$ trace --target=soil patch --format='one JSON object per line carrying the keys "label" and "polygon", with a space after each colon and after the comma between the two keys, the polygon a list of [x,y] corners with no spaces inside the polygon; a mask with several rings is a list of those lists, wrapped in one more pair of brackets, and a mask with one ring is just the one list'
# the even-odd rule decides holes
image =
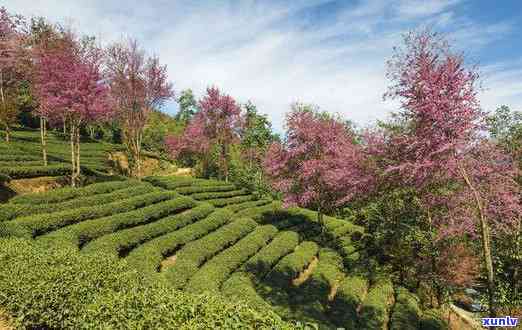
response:
{"label": "soil patch", "polygon": [[299,286],[307,280],[313,272],[314,270],[317,266],[318,262],[318,258],[314,256],[312,260],[304,271],[301,272],[298,277],[292,280],[292,285],[297,286]]}
{"label": "soil patch", "polygon": [[173,255],[163,260],[160,264],[160,271],[164,271],[166,269],[171,267],[175,265],[176,259],[177,258],[176,255]]}
{"label": "soil patch", "polygon": [[64,187],[66,183],[63,177],[35,177],[37,178],[22,179],[18,179],[12,180],[8,183],[5,184],[5,186],[16,194],[24,194],[40,192],[45,192],[54,189]]}

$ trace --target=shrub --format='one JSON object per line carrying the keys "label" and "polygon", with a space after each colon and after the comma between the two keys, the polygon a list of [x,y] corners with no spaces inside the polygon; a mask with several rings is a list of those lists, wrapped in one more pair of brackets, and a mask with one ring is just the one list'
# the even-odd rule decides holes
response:
{"label": "shrub", "polygon": [[199,186],[195,186],[181,187],[176,189],[176,192],[181,193],[179,194],[189,195],[197,193],[210,192],[220,192],[231,191],[236,190],[236,187],[233,185],[222,184],[224,185],[217,185]]}
{"label": "shrub", "polygon": [[257,198],[253,195],[248,195],[244,196],[238,196],[227,198],[223,198],[206,200],[206,202],[211,204],[215,206],[216,207],[224,207],[230,205],[247,202],[250,201],[254,200]]}
{"label": "shrub", "polygon": [[197,200],[208,200],[221,198],[236,197],[234,196],[248,195],[249,191],[245,189],[240,189],[242,190],[237,190],[218,192],[214,192],[196,193],[191,195],[191,197]]}
{"label": "shrub", "polygon": [[271,202],[271,200],[269,199],[263,199],[259,200],[249,201],[245,202],[226,206],[227,209],[233,212],[237,212],[251,208],[265,205]]}
{"label": "shrub", "polygon": [[186,244],[176,255],[176,264],[172,267],[166,269],[164,273],[166,279],[176,288],[180,289],[184,287],[188,279],[197,271],[201,264],[221,251],[234,243],[252,231],[257,225],[253,220],[246,218],[240,218],[226,225],[214,232],[198,240]]}
{"label": "shrub", "polygon": [[[32,160],[30,161],[0,161],[0,167],[20,166],[39,166],[43,165],[43,160]],[[48,164],[53,164],[53,162],[48,162]]]}
{"label": "shrub", "polygon": [[366,278],[359,276],[347,276],[340,284],[332,304],[332,314],[338,321],[338,323],[347,329],[356,329],[358,316],[357,313],[358,306],[361,305],[367,293],[368,287],[368,281]]}
{"label": "shrub", "polygon": [[267,310],[260,313],[242,302],[227,301],[217,295],[195,295],[170,289],[159,284],[146,282],[132,269],[112,258],[101,255],[94,257],[77,253],[74,249],[63,247],[52,247],[44,248],[37,242],[31,240],[13,239],[0,239],[0,261],[10,267],[0,267],[0,304],[4,310],[14,317],[14,325],[18,328],[85,329],[101,328],[108,329],[151,329],[162,328],[183,329],[206,328],[226,328],[293,329],[292,325],[284,322],[273,311]]}
{"label": "shrub", "polygon": [[125,260],[139,271],[148,275],[154,274],[158,270],[160,263],[165,256],[172,254],[183,245],[196,240],[204,236],[210,232],[226,224],[232,217],[231,213],[223,209],[217,210],[210,214],[207,218],[173,232],[156,238],[144,244],[139,246],[130,252],[128,256]]}
{"label": "shrub", "polygon": [[31,204],[56,203],[75,198],[98,194],[106,193],[120,189],[126,188],[136,184],[136,181],[128,180],[126,181],[122,181],[106,182],[94,184],[81,188],[68,188],[58,189],[51,191],[17,196],[11,199],[9,203],[22,204]]}
{"label": "shrub", "polygon": [[36,161],[40,159],[40,157],[39,156],[29,155],[21,153],[19,154],[3,154],[0,156],[0,160],[4,161],[8,161],[12,162],[17,161]]}
{"label": "shrub", "polygon": [[361,307],[359,315],[359,325],[361,329],[386,329],[388,325],[388,317],[394,298],[394,293],[393,286],[390,280],[386,278],[379,278],[376,282],[370,289],[366,298]]}
{"label": "shrub", "polygon": [[421,315],[421,311],[419,307],[419,298],[415,295],[404,288],[398,288],[396,291],[396,300],[391,317],[391,330],[402,330],[400,329],[409,330],[415,330],[419,328],[419,316]]}
{"label": "shrub", "polygon": [[449,329],[449,325],[442,315],[441,310],[432,309],[431,310],[427,310],[423,312],[420,320],[420,324],[419,329],[422,330],[445,330]]}
{"label": "shrub", "polygon": [[210,204],[201,204],[193,208],[181,213],[164,218],[153,223],[119,231],[109,235],[104,236],[91,242],[84,247],[83,252],[87,253],[92,252],[97,253],[102,252],[121,256],[139,245],[161,235],[178,230],[192,223],[202,219],[209,215],[215,209]]}
{"label": "shrub", "polygon": [[270,310],[271,306],[260,296],[255,287],[255,281],[250,274],[240,271],[232,274],[224,283],[222,287],[222,293],[226,296],[235,300],[243,301],[248,302],[248,304],[262,311],[265,310]]}
{"label": "shrub", "polygon": [[264,247],[256,254],[252,257],[242,266],[242,270],[250,273],[258,279],[262,279],[280,259],[294,251],[299,241],[299,237],[298,233],[286,231],[287,232],[280,232],[268,245]]}
{"label": "shrub", "polygon": [[188,283],[186,289],[191,292],[200,292],[209,291],[218,292],[221,285],[232,272],[269,242],[277,234],[277,230],[274,226],[266,225],[257,228],[232,246],[215,256],[204,264],[195,274]]}
{"label": "shrub", "polygon": [[8,176],[8,175],[0,173],[0,184],[2,183],[11,181],[11,177]]}
{"label": "shrub", "polygon": [[266,223],[271,222],[272,218],[277,214],[281,213],[282,209],[282,203],[274,201],[272,203],[257,207],[246,209],[239,212],[237,214],[238,217],[248,217],[260,222]]}
{"label": "shrub", "polygon": [[67,164],[55,164],[57,165],[39,166],[26,166],[6,167],[0,168],[0,173],[8,176],[13,179],[31,178],[43,176],[60,176],[69,174],[71,171],[71,166]]}
{"label": "shrub", "polygon": [[307,282],[306,282],[304,290],[306,290],[308,295],[314,296],[319,300],[326,304],[331,288],[338,284],[338,282],[343,278],[343,258],[335,251],[328,248],[319,249],[319,260],[317,266]]}
{"label": "shrub", "polygon": [[66,226],[90,219],[113,215],[137,209],[144,206],[173,198],[179,195],[173,192],[158,191],[103,205],[97,206],[88,206],[75,209],[52,213],[37,214],[25,217],[18,218],[14,220],[0,223],[0,236],[6,236],[35,237]]}
{"label": "shrub", "polygon": [[73,209],[86,206],[101,205],[117,201],[146,193],[149,193],[158,189],[147,183],[142,183],[126,188],[103,194],[98,194],[90,196],[81,197],[59,203],[37,204],[19,204],[11,203],[0,205],[0,221],[5,221],[13,219],[17,217],[30,215],[34,214],[49,213]]}
{"label": "shrub", "polygon": [[80,247],[96,238],[115,232],[119,230],[149,223],[173,213],[185,210],[195,206],[195,201],[187,197],[180,197],[166,200],[131,211],[117,214],[101,218],[89,220],[69,226],[42,237],[42,239],[50,240],[57,239],[63,242],[71,243]]}
{"label": "shrub", "polygon": [[194,186],[206,186],[217,185],[221,186],[223,184],[218,181],[198,179],[193,178],[189,177],[167,177],[155,176],[151,176],[143,179],[145,181],[152,183],[153,185],[161,187],[170,190],[174,190],[181,187]]}
{"label": "shrub", "polygon": [[290,254],[281,259],[267,276],[270,281],[278,285],[283,286],[288,285],[290,281],[298,276],[300,272],[306,268],[317,253],[319,248],[316,243],[307,241],[300,244],[293,253]]}

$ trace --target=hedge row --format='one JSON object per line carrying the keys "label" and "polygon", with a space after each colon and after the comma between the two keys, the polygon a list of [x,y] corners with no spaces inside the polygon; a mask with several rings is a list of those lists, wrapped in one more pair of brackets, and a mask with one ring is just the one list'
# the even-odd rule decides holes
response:
{"label": "hedge row", "polygon": [[0,222],[10,220],[15,218],[34,214],[51,213],[60,211],[73,209],[86,206],[101,205],[144,194],[157,190],[158,189],[147,183],[141,183],[130,187],[103,194],[98,194],[90,196],[81,197],[59,203],[47,204],[17,204],[11,203],[0,205]]}
{"label": "hedge row", "polygon": [[246,189],[239,189],[241,190],[237,190],[218,192],[214,192],[196,193],[191,195],[191,197],[197,200],[209,200],[221,198],[225,198],[238,196],[247,195],[251,193]]}
{"label": "hedge row", "polygon": [[294,251],[299,242],[299,235],[294,232],[284,231],[286,232],[280,232],[268,245],[264,247],[256,254],[251,258],[242,266],[242,270],[247,272],[259,279],[261,279],[266,276],[275,264],[283,257]]}
{"label": "hedge row", "polygon": [[116,214],[101,218],[89,220],[66,227],[46,235],[41,239],[57,239],[63,242],[68,242],[80,247],[89,242],[104,235],[110,234],[119,230],[149,223],[167,216],[173,213],[185,210],[195,206],[195,201],[187,197],[180,197],[166,200],[131,211]]}
{"label": "hedge row", "polygon": [[359,328],[371,330],[376,329],[388,329],[389,314],[394,300],[394,291],[392,282],[387,278],[379,278],[376,282],[370,289],[367,296],[360,309],[359,314]]}
{"label": "hedge row", "polygon": [[339,324],[343,326],[347,329],[357,329],[357,325],[358,315],[357,310],[364,300],[366,296],[368,288],[368,281],[366,278],[359,276],[347,276],[340,284],[332,304],[332,314]]}
{"label": "hedge row", "polygon": [[294,329],[293,325],[284,322],[272,310],[266,310],[261,313],[244,303],[233,300],[227,300],[217,295],[194,295],[179,291],[174,291],[158,283],[147,282],[136,272],[113,258],[85,255],[78,253],[73,249],[56,246],[45,248],[36,241],[20,239],[0,239],[0,261],[10,267],[0,267],[0,303],[3,311],[15,317],[12,324],[13,328],[28,329],[203,329]]}
{"label": "hedge row", "polygon": [[179,289],[183,288],[188,280],[198,269],[204,262],[251,232],[257,225],[256,221],[246,218],[240,218],[226,225],[214,232],[196,241],[191,242],[184,246],[176,255],[176,262],[174,266],[166,269],[164,273],[165,277],[172,286]]}
{"label": "hedge row", "polygon": [[317,266],[306,283],[304,290],[306,290],[308,295],[313,295],[320,301],[324,303],[328,302],[329,295],[332,287],[336,286],[342,279],[344,275],[343,270],[343,259],[337,252],[329,248],[322,248],[319,252],[318,262]]}
{"label": "hedge row", "polygon": [[0,160],[5,161],[36,161],[40,159],[41,159],[41,157],[34,155],[29,155],[21,153],[19,154],[4,154],[0,155]]}
{"label": "hedge row", "polygon": [[299,245],[294,252],[282,258],[267,276],[268,280],[273,283],[282,286],[288,285],[290,281],[298,276],[309,264],[317,253],[319,248],[315,242],[306,241]]}
{"label": "hedge row", "polygon": [[195,186],[181,187],[176,189],[177,192],[181,194],[188,195],[197,193],[210,192],[218,192],[231,191],[236,190],[236,186],[229,184],[225,184],[221,185],[217,185],[199,186]]}
{"label": "hedge row", "polygon": [[142,179],[153,184],[160,187],[171,190],[174,190],[181,187],[194,186],[222,185],[222,183],[218,181],[199,179],[188,177],[169,177],[153,176]]}
{"label": "hedge row", "polygon": [[259,200],[249,201],[241,203],[230,205],[226,207],[229,210],[235,213],[244,210],[265,205],[271,202],[271,200],[269,199],[261,199]]}
{"label": "hedge row", "polygon": [[9,176],[4,174],[0,173],[0,183],[8,182],[12,179]]}
{"label": "hedge row", "polygon": [[8,167],[4,167],[0,168],[0,173],[8,176],[14,179],[31,178],[43,176],[60,176],[69,174],[71,172],[71,168],[69,164],[56,164],[58,165],[38,166],[24,166]]}
{"label": "hedge row", "polygon": [[248,195],[244,196],[238,196],[227,198],[222,198],[206,200],[204,201],[215,206],[216,207],[223,207],[240,203],[251,201],[256,199],[257,198],[253,195]]}
{"label": "hedge row", "polygon": [[396,290],[396,300],[391,317],[391,330],[417,330],[419,327],[419,318],[421,314],[421,311],[419,307],[419,298],[414,294],[410,292],[406,289],[401,287]]}
{"label": "hedge row", "polygon": [[[237,213],[237,217],[248,217],[253,219],[259,222],[266,223],[270,223],[274,220],[284,218],[279,214],[284,213],[282,207],[282,203],[277,201],[272,202],[272,203],[261,206],[251,208],[243,210]],[[277,219],[273,218],[278,215]]]}
{"label": "hedge row", "polygon": [[[32,160],[30,161],[0,161],[0,167],[17,166],[39,166],[43,165],[43,160]],[[54,165],[54,163],[53,162],[49,162],[48,165]]]}
{"label": "hedge row", "polygon": [[106,193],[116,190],[126,188],[136,184],[136,181],[130,180],[124,181],[117,181],[98,183],[81,188],[68,188],[58,189],[46,192],[37,193],[17,196],[11,199],[9,203],[22,204],[31,204],[56,203],[65,201],[74,198]]}
{"label": "hedge row", "polygon": [[423,312],[420,320],[420,324],[419,329],[422,330],[446,330],[450,328],[447,322],[443,316],[440,310],[433,309],[427,310]]}
{"label": "hedge row", "polygon": [[215,208],[208,204],[201,204],[193,208],[182,213],[170,216],[149,224],[139,226],[123,230],[107,235],[95,240],[88,244],[83,248],[83,252],[87,253],[92,252],[97,253],[102,252],[115,255],[122,257],[128,252],[137,246],[154,238],[177,230],[202,219],[209,215]]}
{"label": "hedge row", "polygon": [[269,225],[265,225],[257,228],[235,244],[217,255],[204,264],[189,281],[185,289],[194,293],[199,293],[207,291],[218,292],[221,286],[231,273],[250,257],[252,256],[263,247],[277,234],[278,230],[273,226]]}
{"label": "hedge row", "polygon": [[98,206],[89,206],[53,213],[36,214],[31,216],[21,217],[11,221],[0,223],[0,235],[8,236],[35,237],[68,225],[78,223],[85,220],[103,217],[130,211],[155,203],[174,198],[179,195],[173,192],[156,191],[150,193],[115,202],[110,203]]}
{"label": "hedge row", "polygon": [[183,245],[196,240],[206,235],[210,232],[220,227],[229,222],[233,215],[228,211],[221,209],[213,212],[207,218],[173,232],[156,238],[148,242],[137,247],[131,251],[125,259],[128,263],[143,273],[150,275],[154,273],[158,270],[160,264],[164,257],[172,254]]}
{"label": "hedge row", "polygon": [[232,299],[246,302],[253,307],[261,311],[267,310],[271,310],[271,305],[265,301],[261,295],[257,292],[255,282],[251,275],[245,272],[240,271],[232,274],[223,284],[221,291],[223,295]]}

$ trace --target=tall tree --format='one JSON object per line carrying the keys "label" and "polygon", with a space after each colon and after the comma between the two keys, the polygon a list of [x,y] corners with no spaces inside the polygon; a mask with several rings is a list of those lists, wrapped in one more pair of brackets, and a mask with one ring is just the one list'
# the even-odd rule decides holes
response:
{"label": "tall tree", "polygon": [[353,138],[346,129],[344,123],[333,118],[329,118],[322,113],[310,109],[294,108],[287,116],[286,120],[287,130],[287,135],[284,143],[273,143],[268,150],[264,163],[268,177],[272,180],[273,188],[284,194],[285,205],[298,205],[315,209],[318,213],[318,221],[323,228],[323,214],[328,213],[367,192],[372,187],[372,178],[366,174],[365,162],[366,163],[364,150],[360,146],[355,144]]}
{"label": "tall tree", "polygon": [[244,127],[241,136],[241,144],[246,160],[251,168],[255,162],[261,162],[268,147],[275,138],[272,132],[272,127],[270,122],[266,115],[262,115],[258,113],[257,108],[250,100],[244,106]]}
{"label": "tall tree", "polygon": [[108,119],[112,109],[109,97],[109,90],[101,74],[102,56],[102,50],[96,46],[92,39],[79,39],[69,32],[62,40],[59,47],[44,50],[39,53],[37,62],[36,89],[40,104],[40,111],[46,118],[65,119],[70,129],[71,162],[72,166],[71,184],[73,187],[77,186],[80,175],[80,126],[93,121]]}
{"label": "tall tree", "polygon": [[179,110],[175,118],[182,123],[186,125],[192,118],[198,110],[197,102],[191,89],[186,89],[181,92],[177,100],[179,105]]}
{"label": "tall tree", "polygon": [[0,7],[0,123],[5,127],[5,136],[6,142],[9,142],[10,136],[10,127],[17,118],[18,108],[16,102],[21,81],[24,73],[21,68],[24,60],[27,54],[23,46],[24,34],[20,31],[23,24],[23,18],[20,16],[11,15],[4,7]]}
{"label": "tall tree", "polygon": [[[482,245],[483,260],[486,270],[489,294],[490,314],[495,315],[494,291],[494,276],[491,246],[491,227],[496,220],[495,228],[508,227],[520,219],[520,208],[515,202],[518,189],[513,179],[513,168],[511,160],[490,144],[479,141],[484,122],[484,114],[480,108],[477,96],[477,84],[478,74],[474,68],[466,69],[463,56],[452,51],[447,42],[435,33],[425,31],[420,33],[411,33],[405,36],[404,47],[396,49],[395,55],[388,63],[388,76],[393,83],[386,96],[400,100],[402,109],[399,116],[406,125],[387,139],[388,153],[396,161],[391,161],[385,171],[404,183],[412,184],[422,194],[430,222],[441,227],[441,235],[474,234],[477,223]],[[458,183],[453,195],[442,196],[432,193],[443,187],[448,187],[453,183]],[[494,214],[501,212],[498,205],[509,206],[513,212],[500,217]],[[434,212],[442,204],[451,212],[436,218]],[[494,173],[499,165],[504,167],[502,172]]]}
{"label": "tall tree", "polygon": [[135,40],[124,42],[116,43],[107,48],[107,71],[112,94],[117,103],[119,117],[122,124],[126,144],[134,160],[134,175],[141,176],[141,155],[143,131],[152,110],[160,108],[165,102],[174,96],[172,85],[168,80],[166,65],[161,65],[157,56],[148,57]]}

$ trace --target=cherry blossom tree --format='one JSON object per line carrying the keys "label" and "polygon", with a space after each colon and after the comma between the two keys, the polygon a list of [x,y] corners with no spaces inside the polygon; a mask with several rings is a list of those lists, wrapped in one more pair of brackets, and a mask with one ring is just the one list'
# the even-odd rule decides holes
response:
{"label": "cherry blossom tree", "polygon": [[[481,140],[481,132],[484,126],[484,114],[481,110],[477,96],[478,75],[476,68],[466,68],[463,56],[452,51],[446,41],[435,33],[427,31],[419,33],[410,33],[405,38],[403,48],[397,48],[394,56],[388,63],[388,76],[393,83],[386,96],[400,100],[402,110],[397,116],[403,124],[399,130],[390,130],[391,134],[373,137],[372,150],[378,155],[388,177],[413,186],[418,190],[423,199],[429,221],[440,228],[440,235],[457,235],[478,233],[482,243],[483,261],[485,265],[490,299],[490,312],[494,315],[494,276],[491,247],[491,229],[508,230],[518,222],[522,213],[518,201],[518,187],[514,179],[516,170],[511,159],[495,146]],[[437,194],[441,187],[451,187],[451,194]],[[446,213],[434,213],[438,209],[446,209]]]}
{"label": "cherry blossom tree", "polygon": [[286,117],[287,133],[286,139],[281,143],[273,143],[269,148],[264,163],[265,169],[274,189],[283,193],[285,206],[295,205],[314,208],[318,213],[318,221],[323,228],[323,214],[331,212],[336,208],[344,205],[358,196],[366,193],[372,186],[372,178],[367,175],[365,153],[362,147],[354,143],[354,136],[350,134],[345,125],[340,121],[313,110],[296,107]]}
{"label": "cherry blossom tree", "polygon": [[0,122],[5,128],[5,136],[6,142],[9,142],[10,136],[10,127],[16,119],[18,110],[16,103],[17,92],[24,73],[22,69],[23,60],[28,56],[23,46],[24,35],[21,31],[21,27],[24,19],[20,16],[11,15],[4,7],[0,7]]}
{"label": "cherry blossom tree", "polygon": [[144,127],[152,110],[160,107],[168,100],[174,96],[172,85],[168,80],[167,67],[159,63],[159,58],[155,56],[147,57],[144,51],[139,46],[136,40],[131,39],[126,42],[115,43],[107,49],[107,71],[112,94],[117,103],[118,113],[124,132],[125,141],[134,161],[134,174],[139,177],[141,173],[141,147]]}
{"label": "cherry blossom tree", "polygon": [[40,105],[40,112],[47,118],[65,118],[70,128],[71,161],[72,167],[71,183],[73,187],[77,186],[80,173],[80,126],[93,121],[108,119],[112,110],[108,85],[104,82],[101,72],[103,54],[101,49],[95,45],[92,39],[79,39],[69,32],[64,38],[59,47],[43,50],[38,55],[36,72],[36,90]]}
{"label": "cherry blossom tree", "polygon": [[[243,119],[241,115],[241,108],[231,96],[221,93],[217,87],[207,88],[207,93],[199,102],[200,111],[196,113],[187,126],[182,136],[178,137],[171,136],[166,139],[167,148],[171,151],[171,157],[176,158],[181,152],[189,152],[201,156],[204,163],[208,161],[206,156],[213,146],[219,147],[219,166],[221,174],[225,181],[228,181],[228,160],[230,145],[239,141],[239,135],[243,126]],[[203,164],[205,169],[207,164]]]}

